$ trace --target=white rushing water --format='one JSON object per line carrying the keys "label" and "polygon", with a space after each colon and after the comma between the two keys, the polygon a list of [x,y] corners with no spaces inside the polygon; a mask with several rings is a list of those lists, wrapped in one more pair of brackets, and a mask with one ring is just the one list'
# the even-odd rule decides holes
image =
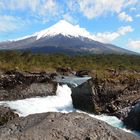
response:
{"label": "white rushing water", "polygon": [[4,101],[0,102],[0,106],[1,105],[7,106],[16,111],[19,115],[24,117],[31,114],[47,112],[62,112],[64,113],[73,112],[74,110],[72,103],[71,94],[71,89],[66,85],[58,86],[60,85],[58,85],[56,93],[56,96],[38,97],[34,98],[30,98],[21,100],[13,101]]}
{"label": "white rushing water", "polygon": [[3,105],[9,107],[17,112],[20,116],[24,117],[28,115],[33,114],[47,112],[61,112],[66,113],[73,112],[77,111],[76,112],[88,114],[90,116],[106,122],[107,123],[113,126],[121,129],[125,131],[133,133],[133,132],[130,131],[125,129],[121,120],[114,116],[98,115],[91,114],[77,110],[76,111],[73,107],[71,95],[71,89],[66,85],[61,85],[63,86],[58,85],[57,89],[56,94],[55,96],[39,97],[26,99],[14,101],[2,101],[1,100],[0,105]]}

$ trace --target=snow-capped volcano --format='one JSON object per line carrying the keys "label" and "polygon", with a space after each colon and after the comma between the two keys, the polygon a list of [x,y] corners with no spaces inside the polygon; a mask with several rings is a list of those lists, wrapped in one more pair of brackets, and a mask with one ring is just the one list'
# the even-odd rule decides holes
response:
{"label": "snow-capped volcano", "polygon": [[95,40],[95,36],[89,33],[86,29],[82,28],[78,25],[73,25],[64,20],[60,20],[59,22],[52,26],[39,32],[37,32],[29,36],[28,36],[15,40],[3,42],[0,42],[0,50],[17,50],[28,51],[44,53],[57,53],[76,54],[102,54],[107,54],[111,53],[118,54],[132,54],[134,53],[110,44],[106,44],[96,41]]}
{"label": "snow-capped volcano", "polygon": [[51,37],[49,36],[53,37],[60,34],[64,36],[73,37],[82,37],[80,36],[86,37],[90,39],[93,39],[92,35],[87,31],[83,28],[80,28],[79,25],[75,25],[75,26],[64,20],[60,20],[60,21],[51,27],[45,30],[43,30],[35,34],[37,36],[37,40],[38,39],[46,37]]}

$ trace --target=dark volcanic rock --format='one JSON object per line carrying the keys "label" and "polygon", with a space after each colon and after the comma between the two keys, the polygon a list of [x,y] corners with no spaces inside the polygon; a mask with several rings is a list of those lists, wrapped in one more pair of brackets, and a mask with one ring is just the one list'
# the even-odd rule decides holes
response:
{"label": "dark volcanic rock", "polygon": [[22,118],[16,119],[0,128],[0,139],[5,140],[57,140],[138,140],[139,138],[116,128],[112,127],[104,122],[100,121],[96,119],[92,118],[85,114],[75,113],[64,114],[58,113],[43,113],[45,114],[41,114],[31,115],[25,118]]}
{"label": "dark volcanic rock", "polygon": [[81,70],[76,72],[76,76],[82,77],[87,76],[91,73],[90,72],[89,70]]}
{"label": "dark volcanic rock", "polygon": [[136,104],[131,110],[128,114],[128,116],[124,118],[124,120],[123,121],[127,128],[134,130],[140,131],[140,99]]}
{"label": "dark volcanic rock", "polygon": [[131,106],[132,103],[139,98],[140,98],[140,80],[133,79],[131,80],[120,81],[102,80],[96,78],[94,79],[89,80],[78,87],[72,88],[72,94],[73,104],[75,108],[80,109],[86,111],[97,113],[106,113],[111,114],[124,108],[127,107]]}
{"label": "dark volcanic rock", "polygon": [[10,108],[6,107],[4,107],[0,106],[0,126],[6,123],[11,120],[13,120],[15,118],[19,117],[18,114],[14,113]]}
{"label": "dark volcanic rock", "polygon": [[96,102],[95,100],[96,96],[95,89],[93,87],[93,79],[91,80],[89,80],[83,84],[78,86],[79,87],[72,88],[72,92],[71,97],[72,95],[73,106],[77,109],[79,109],[85,111],[93,112],[97,111],[95,109]]}
{"label": "dark volcanic rock", "polygon": [[108,83],[103,81],[98,81],[98,79],[91,79],[81,85],[77,87],[72,89],[72,94],[73,104],[75,108],[80,109],[86,111],[97,113],[110,113],[114,112],[118,110],[117,106],[114,104],[115,100],[117,100],[121,93],[120,88],[121,87],[118,87],[112,83]]}
{"label": "dark volcanic rock", "polygon": [[5,73],[7,74],[1,75],[0,80],[0,100],[14,100],[28,98],[38,96],[42,96],[55,95],[57,86],[57,83],[52,81],[52,76],[44,73],[29,73],[14,71],[9,71]]}

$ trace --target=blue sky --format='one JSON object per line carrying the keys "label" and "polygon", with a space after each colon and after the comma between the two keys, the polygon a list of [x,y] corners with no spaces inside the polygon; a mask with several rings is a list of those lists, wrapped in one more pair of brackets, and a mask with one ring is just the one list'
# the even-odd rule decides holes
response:
{"label": "blue sky", "polygon": [[94,35],[96,36],[97,40],[102,42],[114,44],[124,48],[138,52],[140,52],[140,0],[0,0],[0,41],[19,38],[33,33],[49,27],[57,22],[62,19],[66,20],[73,24],[79,24],[83,28],[85,28]]}

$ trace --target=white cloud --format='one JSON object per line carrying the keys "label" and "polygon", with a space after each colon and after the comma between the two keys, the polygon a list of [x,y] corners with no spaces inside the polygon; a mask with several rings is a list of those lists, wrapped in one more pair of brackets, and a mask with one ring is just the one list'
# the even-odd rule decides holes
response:
{"label": "white cloud", "polygon": [[140,40],[131,40],[128,42],[128,46],[131,50],[135,51],[139,51],[140,53]]}
{"label": "white cloud", "polygon": [[130,22],[134,21],[133,20],[132,17],[128,15],[124,12],[121,12],[118,16],[121,21]]}
{"label": "white cloud", "polygon": [[140,16],[140,14],[138,14],[135,16],[139,18]]}
{"label": "white cloud", "polygon": [[116,13],[120,12],[123,5],[123,0],[119,0],[115,1],[114,0],[110,0],[110,2],[107,1],[109,0],[103,0],[105,1],[101,0],[78,0],[79,2],[81,12],[83,12],[83,13],[87,18],[91,19],[95,17],[100,16],[106,13],[111,12],[118,12]]}
{"label": "white cloud", "polygon": [[[72,23],[77,23],[77,19],[75,19],[73,15],[80,12],[89,19],[92,19],[103,15],[115,13],[115,14],[119,15],[119,18],[124,21],[132,21],[133,19],[126,13],[121,11],[125,11],[125,8],[129,7],[129,9],[135,7],[135,4],[140,0],[68,0],[62,4],[60,2],[62,1],[56,0],[7,0],[0,0],[0,11],[4,10],[8,10],[12,13],[17,12],[27,12],[27,19],[31,20],[30,19],[30,15],[33,20],[32,15],[34,18],[34,20],[36,20],[40,22],[45,23],[51,20],[59,19],[63,18]],[[24,26],[25,22],[20,17],[8,16],[1,16],[0,14],[0,32],[4,32],[14,30],[23,26]],[[94,36],[100,41],[104,42],[108,42],[112,41],[125,34],[132,31],[132,29],[130,26],[126,26],[119,29],[115,32],[110,32],[98,33]],[[136,16],[139,17],[139,14]]]}
{"label": "white cloud", "polygon": [[98,33],[95,35],[94,36],[95,40],[102,42],[108,43],[113,41],[122,36],[128,33],[133,31],[132,27],[130,26],[123,26],[125,27],[121,27],[115,32],[110,32]]}
{"label": "white cloud", "polygon": [[[0,0],[0,11],[4,9],[8,10],[17,11],[24,11],[31,15],[35,17],[40,15],[40,19],[48,18],[49,17],[50,18],[63,16],[64,14],[72,12],[77,13],[81,12],[81,13],[89,19],[93,19],[93,18],[108,14],[110,14],[114,13],[118,15],[120,13],[126,9],[124,8],[134,8],[137,3],[140,0],[72,0],[62,1],[64,2],[57,0]],[[130,21],[132,20],[130,16],[127,16],[129,15],[125,13],[125,15],[123,14],[121,19],[124,18],[128,21]]]}
{"label": "white cloud", "polygon": [[134,12],[137,10],[135,7],[133,7],[129,9],[129,11]]}
{"label": "white cloud", "polygon": [[5,9],[14,10],[18,10],[16,9],[20,10],[24,10],[28,8],[33,11],[35,11],[37,7],[37,6],[39,3],[39,1],[37,0],[31,0],[33,1],[29,0],[19,0],[21,1],[17,0],[8,0],[8,2],[5,0],[1,0],[1,2],[3,6],[2,8]]}
{"label": "white cloud", "polygon": [[78,2],[80,6],[80,10],[87,18],[92,19],[96,17],[104,15],[110,13],[117,13],[117,14],[121,12],[122,10],[123,9],[130,6],[134,6],[138,1],[139,0],[132,0],[134,1],[130,0],[78,0]]}
{"label": "white cloud", "polygon": [[120,27],[117,32],[121,35],[125,35],[126,33],[134,31],[132,30],[134,29],[130,26],[123,26],[125,27]]}
{"label": "white cloud", "polygon": [[117,32],[106,32],[102,33],[97,33],[95,36],[95,40],[102,42],[107,43],[111,42],[116,39],[120,36]]}
{"label": "white cloud", "polygon": [[125,7],[130,7],[134,5],[135,7],[138,3],[139,5],[139,0],[123,0],[125,1],[124,6]]}
{"label": "white cloud", "polygon": [[[43,5],[40,4],[40,7],[41,9],[39,9],[42,10],[44,15],[48,13],[51,14],[53,16],[58,14],[58,11],[57,11],[58,10],[58,6],[57,3],[54,0],[47,0],[43,3]],[[42,9],[43,9],[43,10]]]}
{"label": "white cloud", "polygon": [[77,1],[78,0],[67,0],[66,4],[67,4],[69,10],[72,11],[77,11],[79,8]]}
{"label": "white cloud", "polygon": [[42,14],[40,15],[45,15],[49,13],[49,14],[54,15],[59,11],[56,12],[56,11],[58,7],[57,7],[58,5],[56,1],[57,0],[9,0],[8,2],[4,0],[1,0],[0,5],[0,9],[7,9],[15,11],[17,10],[22,11],[28,10],[28,12],[31,12],[36,14],[38,15]]}
{"label": "white cloud", "polygon": [[[25,22],[27,20],[33,23],[37,23],[40,22],[43,24],[50,21],[50,20],[54,20],[59,18],[62,17],[63,13],[63,8],[61,8],[61,5],[57,3],[57,0],[0,0],[0,32],[4,32],[13,31],[18,29],[22,29],[23,26],[30,26],[29,23]],[[5,11],[9,13],[7,16],[2,16]]]}
{"label": "white cloud", "polygon": [[8,32],[17,30],[23,27],[26,23],[26,21],[21,19],[22,18],[10,16],[4,15],[0,15],[0,20],[1,18],[0,23],[0,32]]}
{"label": "white cloud", "polygon": [[67,13],[63,15],[63,19],[73,24],[76,24],[77,23],[77,19],[72,16],[68,13]]}
{"label": "white cloud", "polygon": [[4,8],[4,3],[0,1],[0,8]]}

